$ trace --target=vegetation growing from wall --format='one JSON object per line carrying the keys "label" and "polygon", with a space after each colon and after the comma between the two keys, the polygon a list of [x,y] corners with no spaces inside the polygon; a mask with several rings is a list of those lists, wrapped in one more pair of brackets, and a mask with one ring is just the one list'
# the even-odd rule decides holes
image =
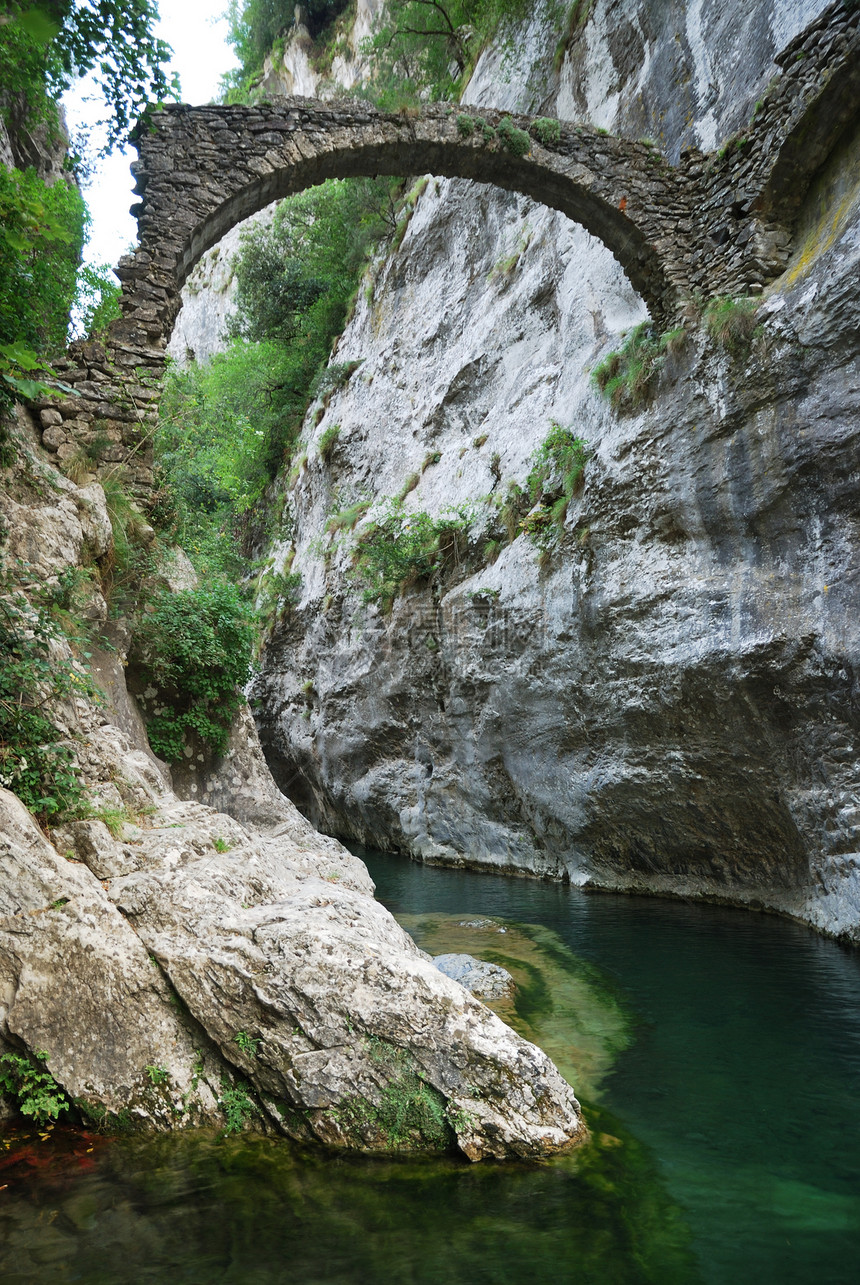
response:
{"label": "vegetation growing from wall", "polygon": [[368,1144],[394,1151],[425,1149],[445,1150],[453,1144],[455,1137],[444,1096],[426,1081],[409,1052],[375,1036],[366,1041],[370,1057],[391,1077],[375,1103],[357,1095],[343,1101],[328,1112],[356,1145]]}
{"label": "vegetation growing from wall", "polygon": [[61,180],[48,187],[32,169],[24,171],[0,167],[0,414],[9,408],[16,395],[36,395],[41,389],[40,373],[65,347],[70,311],[76,295],[78,267],[85,237],[86,209],[77,187]]}
{"label": "vegetation growing from wall", "polygon": [[144,682],[156,688],[156,695],[143,697],[148,736],[154,752],[171,762],[182,761],[192,732],[211,751],[220,755],[226,748],[232,720],[242,701],[241,689],[248,680],[255,639],[251,608],[242,599],[237,588],[223,580],[175,593],[160,592],[136,621],[132,659]]}
{"label": "vegetation growing from wall", "polygon": [[572,430],[553,421],[550,432],[532,456],[532,467],[527,479],[526,488],[531,503],[536,506],[523,521],[522,528],[543,553],[548,553],[563,529],[571,501],[582,488],[585,468],[589,452],[586,442],[574,434]]}
{"label": "vegetation growing from wall", "polygon": [[0,1055],[0,1093],[11,1099],[22,1115],[29,1117],[38,1125],[44,1125],[70,1109],[71,1104],[64,1092],[44,1066],[49,1054],[40,1051],[31,1057],[8,1052]]}
{"label": "vegetation growing from wall", "polygon": [[588,444],[569,428],[552,421],[550,431],[530,459],[531,467],[524,487],[514,481],[509,482],[501,500],[497,502],[502,531],[493,533],[483,549],[488,562],[495,562],[506,542],[511,544],[520,534],[525,534],[540,551],[542,566],[548,560],[563,531],[571,501],[582,489],[586,464],[590,453]]}
{"label": "vegetation growing from wall", "polygon": [[380,602],[387,608],[399,594],[421,580],[429,580],[443,571],[450,571],[464,564],[469,547],[469,530],[473,515],[469,506],[450,507],[443,516],[436,518],[425,512],[406,512],[400,499],[391,499],[382,514],[359,535],[356,550],[356,574],[365,587],[364,602]]}
{"label": "vegetation growing from wall", "polygon": [[[256,77],[261,73],[266,56],[273,50],[277,51],[293,26],[296,6],[293,0],[230,0],[227,10],[229,29],[228,36],[241,66],[224,78],[224,87],[228,100],[233,101],[244,96]],[[308,30],[315,47],[310,54],[322,57],[336,36],[337,20],[354,8],[354,0],[304,0],[303,7],[305,11]]]}
{"label": "vegetation growing from wall", "polygon": [[[534,7],[530,0],[390,0],[380,13],[376,29],[363,45],[363,52],[373,59],[374,79],[367,91],[382,107],[397,108],[405,102],[425,99],[450,100],[459,98],[481,51],[494,38],[510,54],[513,50],[513,34],[516,23],[531,17]],[[564,8],[560,2],[549,4],[550,17],[559,17]]]}
{"label": "vegetation growing from wall", "polygon": [[709,301],[704,314],[705,326],[708,334],[718,345],[734,357],[742,357],[747,353],[753,340],[760,331],[756,316],[761,303],[759,298],[722,296]]}
{"label": "vegetation growing from wall", "polygon": [[618,412],[632,412],[647,403],[655,392],[659,375],[665,364],[667,357],[679,353],[686,342],[686,332],[681,327],[659,334],[651,322],[646,321],[635,327],[627,336],[621,348],[610,353],[593,371],[592,378],[595,385]]}
{"label": "vegetation growing from wall", "polygon": [[0,784],[13,791],[40,820],[48,824],[86,811],[86,800],[73,747],[52,718],[52,706],[76,696],[96,700],[97,693],[88,675],[75,660],[61,656],[62,635],[47,606],[30,604],[18,586],[20,568],[10,567],[6,559],[0,560]]}

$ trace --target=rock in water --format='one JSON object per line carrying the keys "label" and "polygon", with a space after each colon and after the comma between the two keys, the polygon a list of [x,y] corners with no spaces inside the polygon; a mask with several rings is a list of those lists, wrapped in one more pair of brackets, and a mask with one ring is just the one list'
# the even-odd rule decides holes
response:
{"label": "rock in water", "polygon": [[433,963],[442,973],[458,982],[474,995],[486,999],[502,998],[511,994],[514,988],[514,979],[507,970],[498,965],[485,962],[468,954],[457,953],[441,954],[433,958]]}
{"label": "rock in water", "polygon": [[[0,853],[6,873],[0,930],[0,1038],[7,1047],[48,1053],[46,1066],[84,1115],[154,1129],[209,1121],[238,1127],[252,1115],[290,1136],[366,1150],[441,1149],[455,1142],[470,1159],[548,1156],[586,1136],[575,1095],[547,1056],[515,1033],[464,988],[438,970],[373,896],[365,866],[339,845],[323,840],[315,850],[300,817],[265,836],[201,804],[161,797],[150,829],[131,828],[123,842],[101,833],[97,849],[82,836],[74,865],[55,852],[15,796],[0,790]],[[102,882],[86,862],[128,872]]]}

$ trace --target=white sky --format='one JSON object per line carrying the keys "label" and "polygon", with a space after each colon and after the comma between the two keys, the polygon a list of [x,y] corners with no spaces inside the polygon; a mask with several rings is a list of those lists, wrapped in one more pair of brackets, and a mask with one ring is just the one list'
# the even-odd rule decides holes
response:
{"label": "white sky", "polygon": [[[238,64],[232,49],[226,42],[227,24],[224,14],[227,0],[159,0],[160,19],[155,32],[174,49],[171,70],[179,74],[182,101],[195,105],[204,104],[215,99],[222,74]],[[129,165],[137,156],[130,146],[124,153],[118,150],[99,166],[84,193],[92,218],[89,242],[83,254],[87,261],[115,266],[119,259],[136,241],[136,222],[128,211],[135,199]],[[64,105],[70,130],[95,138],[94,123],[105,115],[105,106],[93,97],[93,87],[84,80],[64,97]]]}

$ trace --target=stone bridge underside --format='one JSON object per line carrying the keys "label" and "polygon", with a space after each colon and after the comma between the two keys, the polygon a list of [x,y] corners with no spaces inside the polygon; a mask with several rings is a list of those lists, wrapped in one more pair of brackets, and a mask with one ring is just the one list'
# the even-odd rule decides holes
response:
{"label": "stone bridge underside", "polygon": [[[860,8],[851,0],[837,0],[776,59],[780,70],[746,131],[709,156],[691,149],[673,167],[648,143],[611,137],[586,125],[561,123],[559,141],[541,145],[533,120],[446,105],[430,105],[415,113],[385,114],[366,102],[283,98],[255,106],[205,107],[170,105],[153,111],[136,127],[139,248],[120,262],[122,318],[111,325],[108,342],[112,364],[87,372],[83,355],[74,374],[79,397],[43,406],[58,454],[85,438],[95,420],[108,424],[124,445],[134,445],[134,484],[143,492],[152,481],[144,441],[153,418],[165,348],[180,306],[180,289],[197,260],[233,226],[277,199],[336,176],[432,174],[477,180],[523,193],[579,222],[610,249],[646,303],[656,325],[671,324],[692,298],[755,293],[782,271],[790,255],[793,220],[812,179],[844,131],[860,115]],[[518,156],[497,130],[502,119],[529,136],[529,150]],[[136,392],[105,388],[105,373],[123,369]]]}
{"label": "stone bridge underside", "polygon": [[[533,136],[528,153],[517,156],[488,125],[497,128],[504,114],[432,104],[417,113],[385,114],[366,102],[283,98],[253,107],[192,107],[171,104],[151,114],[136,130],[139,250],[121,263],[127,340],[165,343],[179,308],[179,290],[196,261],[234,225],[280,198],[333,177],[430,173],[491,183],[558,209],[602,241],[616,257],[659,325],[672,321],[691,297],[756,292],[784,268],[790,243],[792,219],[811,179],[860,103],[860,10],[839,0],[777,58],[782,70],[744,137],[731,140],[716,156],[687,151],[674,168],[649,144],[611,137],[584,125],[562,125],[559,141],[544,147]],[[512,126],[528,133],[534,121],[508,116]],[[463,118],[476,122],[470,134]]]}

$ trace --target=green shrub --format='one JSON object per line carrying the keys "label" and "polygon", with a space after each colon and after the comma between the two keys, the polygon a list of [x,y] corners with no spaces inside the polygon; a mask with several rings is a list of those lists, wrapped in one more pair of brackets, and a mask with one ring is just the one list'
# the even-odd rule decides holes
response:
{"label": "green shrub", "polygon": [[261,1037],[252,1037],[247,1032],[240,1030],[234,1035],[234,1041],[242,1051],[248,1053],[251,1058],[256,1057],[259,1045],[261,1042]]}
{"label": "green shrub", "polygon": [[571,501],[582,486],[585,466],[589,455],[588,444],[569,429],[553,421],[550,432],[541,445],[532,455],[532,467],[527,479],[526,486],[529,502],[536,506],[522,521],[521,528],[542,553],[545,562],[563,529]]}
{"label": "green shrub", "polygon": [[40,820],[50,824],[86,811],[85,790],[80,778],[74,750],[50,716],[52,704],[77,696],[95,700],[98,695],[90,677],[75,660],[57,658],[50,645],[63,636],[50,615],[50,608],[29,604],[16,587],[15,578],[0,560],[0,784],[13,791]]}
{"label": "green shrub", "polygon": [[292,559],[281,572],[272,571],[263,576],[259,585],[258,617],[260,629],[264,631],[272,627],[276,619],[283,619],[287,612],[297,605],[301,597],[302,577],[300,572],[292,572],[288,569]]}
{"label": "green shrub", "polygon": [[255,638],[252,612],[231,583],[216,580],[206,586],[174,593],[163,591],[152,601],[151,610],[138,616],[134,632],[133,659],[145,683],[155,686],[157,696],[144,698],[148,734],[154,753],[174,763],[183,759],[188,733],[196,733],[204,745],[218,755],[225,751],[233,717],[242,700],[241,689],[248,679]]}
{"label": "green shrub", "polygon": [[258,1113],[256,1105],[243,1087],[229,1084],[226,1079],[222,1079],[221,1085],[222,1091],[219,1100],[219,1104],[224,1114],[226,1122],[225,1134],[231,1134],[241,1132],[247,1122]]}
{"label": "green shrub", "polygon": [[531,457],[532,467],[527,479],[526,486],[531,503],[535,504],[541,497],[545,483],[553,474],[561,478],[561,491],[570,499],[581,486],[585,465],[588,459],[589,449],[586,442],[574,434],[572,430],[552,421],[550,432]]}
{"label": "green shrub", "polygon": [[321,369],[312,383],[310,391],[312,397],[319,397],[327,402],[331,395],[345,385],[356,371],[363,363],[363,358],[341,363],[331,363]]}
{"label": "green shrub", "polygon": [[14,1101],[22,1115],[30,1117],[39,1125],[44,1125],[70,1109],[71,1103],[62,1089],[44,1067],[48,1054],[40,1050],[31,1057],[8,1053],[0,1054],[0,1093],[7,1095]]}
{"label": "green shrub", "polygon": [[0,414],[9,407],[16,396],[37,396],[45,390],[40,368],[51,378],[48,362],[65,349],[70,309],[75,298],[78,266],[85,237],[86,210],[78,188],[61,180],[48,187],[32,169],[22,171],[0,165]]}
{"label": "green shrub", "polygon": [[503,146],[514,155],[520,157],[525,155],[531,150],[531,142],[528,133],[514,126],[513,122],[510,117],[504,116],[496,128],[496,135]]}
{"label": "green shrub", "polygon": [[720,296],[710,301],[706,307],[704,319],[707,333],[718,345],[734,357],[741,357],[746,354],[759,329],[756,318],[761,301],[757,298]]}
{"label": "green shrub", "polygon": [[456,121],[458,132],[464,139],[472,136],[476,127],[476,120],[471,116],[465,113],[461,113],[457,115]]}
{"label": "green shrub", "polygon": [[416,489],[420,481],[420,472],[413,472],[408,474],[396,498],[400,501],[404,500],[406,496]]}
{"label": "green shrub", "polygon": [[561,139],[561,127],[559,121],[553,118],[537,118],[531,123],[530,130],[534,137],[545,147],[550,147],[558,145]]}
{"label": "green shrub", "polygon": [[392,1150],[409,1150],[414,1148],[444,1150],[453,1144],[454,1137],[444,1096],[428,1083],[409,1052],[376,1037],[370,1037],[367,1043],[370,1056],[390,1077],[376,1103],[355,1095],[342,1101],[329,1112],[357,1146],[371,1141]]}
{"label": "green shrub", "polygon": [[326,522],[326,531],[336,533],[343,530],[352,531],[360,520],[371,507],[373,501],[367,500],[360,500],[340,511],[331,515]]}
{"label": "green shrub", "polygon": [[686,334],[683,328],[676,328],[658,335],[651,322],[646,321],[634,328],[627,337],[621,349],[610,353],[593,371],[592,379],[599,391],[610,400],[613,408],[619,411],[632,411],[647,403],[655,393],[658,377],[668,355],[678,354],[686,342]]}
{"label": "green shrub", "polygon": [[142,578],[152,565],[152,554],[140,539],[148,525],[143,515],[128,492],[123,469],[118,467],[104,472],[99,479],[104,491],[107,511],[111,524],[113,540],[111,550],[100,563],[100,575],[103,592],[115,611],[133,609],[140,590]]}
{"label": "green shrub", "polygon": [[466,506],[448,509],[449,516],[434,518],[424,512],[406,513],[400,500],[392,499],[384,514],[360,535],[356,556],[357,573],[366,586],[364,600],[390,604],[399,593],[422,579],[427,579],[462,562],[468,547],[468,535],[472,514]]}
{"label": "green shrub", "polygon": [[501,501],[499,512],[508,543],[512,543],[520,533],[522,521],[529,509],[528,493],[515,481],[510,481]]}

